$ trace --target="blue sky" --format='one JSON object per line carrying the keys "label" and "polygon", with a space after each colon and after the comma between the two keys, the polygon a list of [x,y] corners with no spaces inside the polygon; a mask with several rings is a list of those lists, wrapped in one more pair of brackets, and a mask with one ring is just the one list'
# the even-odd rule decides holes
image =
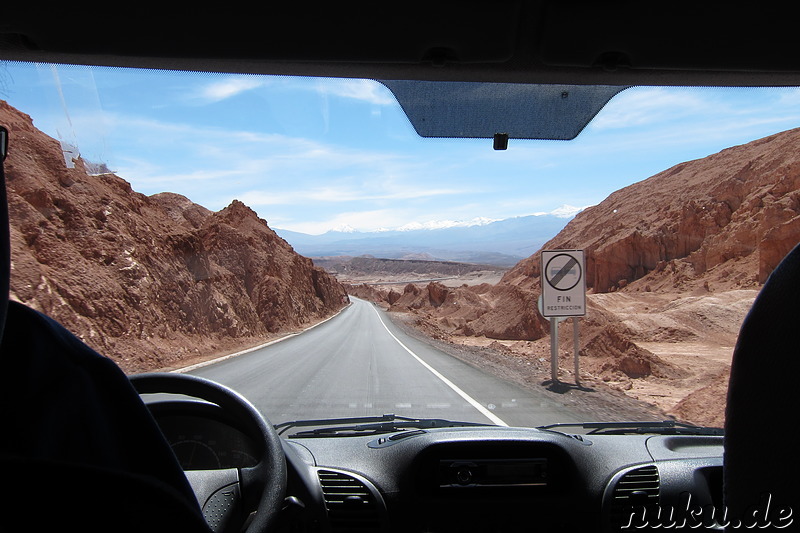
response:
{"label": "blue sky", "polygon": [[374,81],[183,73],[0,63],[0,98],[33,117],[35,125],[49,135],[77,146],[85,159],[105,163],[141,193],[177,192],[212,210],[220,210],[236,198],[246,203],[273,227],[315,234],[346,226],[364,231],[440,221],[461,221],[479,218],[499,219],[552,211],[566,205],[579,207],[596,204],[616,190],[683,161],[704,157],[727,147],[800,126],[800,90],[792,89],[632,88],[617,95],[575,141],[510,141],[508,151],[493,151],[491,140],[418,138],[389,91]]}

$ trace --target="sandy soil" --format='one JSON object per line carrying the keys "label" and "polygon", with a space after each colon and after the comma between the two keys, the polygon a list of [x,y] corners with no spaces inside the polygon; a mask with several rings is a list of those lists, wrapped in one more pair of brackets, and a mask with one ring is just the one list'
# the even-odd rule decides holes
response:
{"label": "sandy soil", "polygon": [[[632,379],[626,393],[632,397],[646,401],[680,418],[689,415],[676,409],[679,403],[716,381],[724,377],[723,393],[727,390],[726,381],[739,328],[756,295],[757,290],[731,290],[725,292],[688,296],[676,294],[634,293],[615,293],[591,295],[592,299],[616,315],[635,335],[632,339],[634,343],[686,371],[686,377],[679,379],[664,379],[651,376],[643,379]],[[698,413],[691,413],[698,423],[708,423],[714,419],[720,420],[719,415],[724,408],[725,396],[717,393],[717,397],[706,398],[708,416]]]}
{"label": "sandy soil", "polygon": [[463,276],[441,281],[442,284],[449,287],[457,287],[465,284],[470,286],[479,285],[484,283],[495,284],[499,282],[505,272],[503,271],[480,271],[467,274]]}
{"label": "sandy soil", "polygon": [[410,283],[414,283],[423,286],[435,280],[448,287],[458,287],[464,285],[474,286],[485,283],[492,284],[498,283],[506,271],[492,270],[471,272],[460,276],[448,276],[420,279],[420,277],[409,277],[409,275],[388,275],[376,276],[362,275],[350,276],[343,274],[337,274],[336,277],[340,282],[355,285],[364,284],[373,285],[376,289],[397,290]]}

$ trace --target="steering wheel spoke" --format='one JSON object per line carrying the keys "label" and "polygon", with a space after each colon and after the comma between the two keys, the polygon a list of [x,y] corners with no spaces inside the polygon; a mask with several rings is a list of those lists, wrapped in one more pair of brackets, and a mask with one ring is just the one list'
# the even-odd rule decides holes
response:
{"label": "steering wheel spoke", "polygon": [[239,473],[238,469],[204,470],[189,470],[184,472],[196,496],[204,517],[212,531],[216,533],[223,533],[230,524],[241,524],[243,520],[242,493]]}

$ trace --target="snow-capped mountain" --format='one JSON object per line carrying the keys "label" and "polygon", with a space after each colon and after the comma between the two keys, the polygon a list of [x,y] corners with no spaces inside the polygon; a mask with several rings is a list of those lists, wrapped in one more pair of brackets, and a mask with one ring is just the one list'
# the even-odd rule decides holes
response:
{"label": "snow-capped mountain", "polygon": [[356,229],[351,226],[347,224],[345,224],[332,229],[331,231],[339,233],[356,233],[357,231]]}
{"label": "snow-capped mountain", "polygon": [[557,234],[580,209],[565,206],[553,213],[529,215],[500,220],[478,218],[468,221],[446,221],[408,224],[396,229],[367,232],[356,231],[349,227],[343,227],[318,235],[311,235],[279,229],[274,230],[301,254],[309,257],[370,255],[386,258],[401,258],[423,254],[439,260],[481,263],[503,266],[509,266],[534,253],[546,242]]}
{"label": "snow-capped mountain", "polygon": [[433,230],[460,227],[482,226],[497,221],[497,219],[491,219],[483,217],[479,217],[468,221],[439,220],[433,221],[429,221],[424,223],[416,222],[410,223],[397,228],[397,231]]}

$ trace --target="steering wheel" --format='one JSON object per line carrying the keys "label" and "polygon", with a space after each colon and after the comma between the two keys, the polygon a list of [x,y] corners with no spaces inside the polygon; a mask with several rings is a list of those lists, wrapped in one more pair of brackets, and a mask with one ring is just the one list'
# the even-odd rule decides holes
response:
{"label": "steering wheel", "polygon": [[273,427],[249,401],[236,392],[218,383],[191,375],[163,373],[151,373],[130,376],[130,381],[139,394],[167,393],[184,395],[213,403],[242,424],[247,433],[258,439],[257,443],[263,452],[256,465],[250,468],[196,471],[187,471],[187,476],[203,509],[203,513],[211,529],[216,532],[226,529],[227,512],[245,501],[245,510],[254,507],[255,511],[246,529],[246,533],[265,533],[274,530],[286,494],[287,480],[286,461],[280,438]]}

